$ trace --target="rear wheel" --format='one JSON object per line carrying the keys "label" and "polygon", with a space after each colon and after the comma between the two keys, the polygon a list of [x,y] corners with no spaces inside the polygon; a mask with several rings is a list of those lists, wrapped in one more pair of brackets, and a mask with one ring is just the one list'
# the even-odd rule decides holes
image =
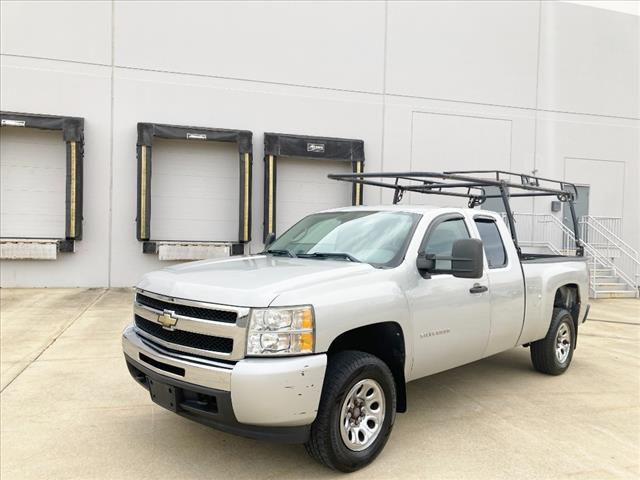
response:
{"label": "rear wheel", "polygon": [[567,310],[556,308],[551,323],[549,330],[545,338],[532,343],[530,348],[531,358],[534,368],[543,373],[554,375],[558,375],[564,373],[568,368],[571,362],[576,340],[576,332],[573,318]]}
{"label": "rear wheel", "polygon": [[387,365],[375,356],[360,351],[343,351],[331,357],[327,371],[317,418],[312,426],[310,439],[305,446],[310,455],[323,464],[333,469],[345,472],[350,472],[360,469],[374,460],[384,447],[391,431],[395,417],[396,403],[396,393],[394,379]]}

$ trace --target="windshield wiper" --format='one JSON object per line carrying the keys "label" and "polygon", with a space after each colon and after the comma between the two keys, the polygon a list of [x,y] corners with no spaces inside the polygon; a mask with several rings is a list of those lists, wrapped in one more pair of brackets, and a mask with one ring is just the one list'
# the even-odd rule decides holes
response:
{"label": "windshield wiper", "polygon": [[351,255],[347,253],[337,252],[313,252],[315,253],[298,254],[298,257],[303,258],[339,258],[348,260],[352,262],[361,263],[361,261]]}
{"label": "windshield wiper", "polygon": [[284,255],[293,258],[297,258],[296,254],[289,250],[285,249],[267,249],[264,253],[275,255]]}

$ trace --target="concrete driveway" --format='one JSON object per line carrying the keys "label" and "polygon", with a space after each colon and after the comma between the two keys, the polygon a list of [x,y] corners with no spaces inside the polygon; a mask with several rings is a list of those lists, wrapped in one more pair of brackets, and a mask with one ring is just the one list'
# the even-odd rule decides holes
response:
{"label": "concrete driveway", "polygon": [[[153,405],[145,391],[130,378],[120,352],[120,332],[130,320],[133,291],[126,289],[71,289],[3,290],[1,294],[1,475],[3,480],[40,478],[189,479],[230,479],[247,478],[278,479],[345,478],[314,463],[300,446],[275,445],[231,436],[196,424]],[[582,327],[571,370],[559,377],[545,376],[532,371],[528,349],[518,348],[460,368],[411,383],[408,388],[409,413],[399,415],[388,446],[373,465],[348,477],[353,479],[462,478],[478,479],[569,478],[639,478],[640,468],[640,302],[636,300],[595,301],[590,321]]]}

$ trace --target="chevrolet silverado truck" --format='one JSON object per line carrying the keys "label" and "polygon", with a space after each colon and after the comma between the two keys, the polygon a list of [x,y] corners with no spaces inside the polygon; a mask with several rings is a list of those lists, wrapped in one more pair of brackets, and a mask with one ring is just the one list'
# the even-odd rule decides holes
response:
{"label": "chevrolet silverado truck", "polygon": [[[510,184],[497,173],[495,181],[456,174],[396,174],[355,174],[331,176],[341,180],[394,189],[394,205],[341,208],[308,215],[256,255],[191,262],[147,274],[136,287],[133,324],[124,330],[122,340],[126,363],[133,378],[148,391],[154,402],[182,416],[231,433],[289,443],[303,443],[312,457],[331,468],[349,473],[368,464],[381,452],[391,433],[396,413],[407,411],[406,383],[522,345],[529,348],[534,369],[555,376],[570,368],[579,326],[587,317],[588,273],[578,239],[576,256],[520,252],[508,201],[518,187],[524,195],[553,195],[572,206],[573,195],[563,181],[560,189],[543,188],[536,177],[520,176],[522,182]],[[404,192],[455,194],[461,190],[472,208],[492,197],[504,198],[509,226],[499,213],[471,208],[397,205]]]}

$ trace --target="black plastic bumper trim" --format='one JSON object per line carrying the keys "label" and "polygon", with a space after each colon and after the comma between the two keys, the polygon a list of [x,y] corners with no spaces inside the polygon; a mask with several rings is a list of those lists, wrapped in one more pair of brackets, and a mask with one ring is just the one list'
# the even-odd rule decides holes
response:
{"label": "black plastic bumper trim", "polygon": [[157,373],[125,354],[127,366],[132,377],[145,388],[149,390],[148,379],[164,383],[171,386],[181,393],[183,391],[199,393],[215,398],[217,407],[215,412],[200,410],[194,407],[192,402],[177,403],[176,413],[188,419],[214,428],[225,432],[246,437],[280,443],[293,444],[304,443],[308,440],[311,425],[291,427],[267,427],[244,424],[238,422],[233,411],[231,396],[231,392],[204,387],[177,380]]}

